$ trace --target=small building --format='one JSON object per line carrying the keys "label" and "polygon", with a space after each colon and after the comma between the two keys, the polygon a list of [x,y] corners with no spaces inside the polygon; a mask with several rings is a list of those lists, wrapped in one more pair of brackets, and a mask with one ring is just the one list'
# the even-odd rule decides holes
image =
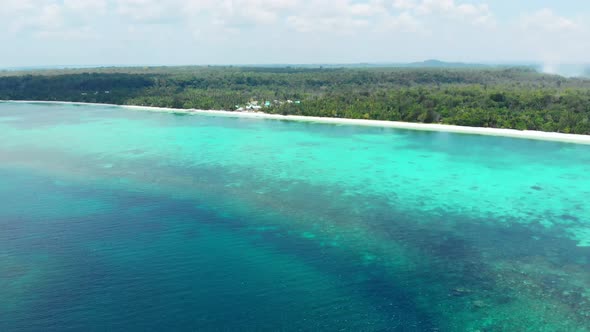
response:
{"label": "small building", "polygon": [[258,105],[254,105],[250,104],[245,107],[246,110],[260,110],[262,107]]}

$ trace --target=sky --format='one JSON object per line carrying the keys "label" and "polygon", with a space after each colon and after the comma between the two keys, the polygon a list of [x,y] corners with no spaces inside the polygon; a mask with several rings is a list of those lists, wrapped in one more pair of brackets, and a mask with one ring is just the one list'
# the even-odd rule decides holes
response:
{"label": "sky", "polygon": [[451,61],[493,63],[538,62],[548,66],[565,63],[590,63],[590,1],[583,0],[292,0],[0,0],[0,67],[74,65],[144,65],[263,64],[387,63],[420,61],[428,59]]}

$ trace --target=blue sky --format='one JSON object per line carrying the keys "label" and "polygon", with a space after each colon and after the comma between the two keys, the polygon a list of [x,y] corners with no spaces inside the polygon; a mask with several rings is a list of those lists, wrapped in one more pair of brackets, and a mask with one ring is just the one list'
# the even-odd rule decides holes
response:
{"label": "blue sky", "polygon": [[0,67],[55,65],[222,64],[321,63],[395,62],[419,61],[434,58],[450,61],[488,62],[536,61],[551,64],[590,62],[590,1],[580,0],[253,0],[0,0]]}

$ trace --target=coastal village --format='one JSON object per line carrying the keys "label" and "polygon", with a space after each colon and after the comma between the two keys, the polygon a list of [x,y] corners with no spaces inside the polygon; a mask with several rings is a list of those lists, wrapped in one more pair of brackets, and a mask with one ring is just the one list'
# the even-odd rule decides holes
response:
{"label": "coastal village", "polygon": [[289,100],[283,101],[277,100],[260,102],[257,100],[251,100],[244,105],[235,105],[235,110],[238,111],[249,112],[247,111],[254,112],[259,111],[264,108],[272,107],[274,105],[282,105],[286,103],[289,104],[299,104],[302,102],[299,100],[293,100],[287,99]]}

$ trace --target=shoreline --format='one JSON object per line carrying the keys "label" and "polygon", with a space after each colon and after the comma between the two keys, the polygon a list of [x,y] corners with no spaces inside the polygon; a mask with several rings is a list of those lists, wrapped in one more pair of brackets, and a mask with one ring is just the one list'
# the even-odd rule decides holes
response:
{"label": "shoreline", "polygon": [[460,126],[456,125],[436,124],[417,123],[393,121],[337,118],[291,115],[272,114],[260,112],[227,111],[219,110],[180,109],[145,106],[108,104],[98,103],[71,102],[59,101],[32,101],[10,100],[0,100],[0,103],[53,104],[96,106],[119,107],[124,109],[146,111],[172,113],[203,114],[219,116],[226,116],[248,118],[282,120],[331,124],[364,126],[425,131],[448,132],[453,133],[504,137],[539,140],[590,145],[590,135],[569,134],[561,133],[497,128],[475,127]]}

